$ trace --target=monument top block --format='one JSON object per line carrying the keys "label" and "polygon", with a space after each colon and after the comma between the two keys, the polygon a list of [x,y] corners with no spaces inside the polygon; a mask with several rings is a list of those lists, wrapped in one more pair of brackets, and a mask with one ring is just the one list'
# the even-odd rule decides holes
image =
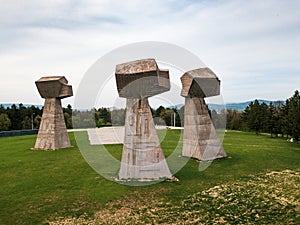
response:
{"label": "monument top block", "polygon": [[137,98],[139,99],[156,95],[170,90],[169,71],[167,70],[160,70],[157,65],[155,59],[141,59],[116,65],[115,73],[117,85],[118,92],[120,97],[129,98]]}
{"label": "monument top block", "polygon": [[68,85],[68,81],[67,80],[64,76],[49,76],[47,77],[43,77],[38,80],[35,82],[39,92],[42,98],[58,98],[60,99],[68,97],[73,96],[72,86]]}
{"label": "monument top block", "polygon": [[220,81],[216,75],[213,71],[206,67],[207,68],[201,68],[189,71],[185,73],[184,74],[181,78],[182,86],[181,96],[186,97],[196,97],[201,98],[219,95],[220,93]]}
{"label": "monument top block", "polygon": [[158,69],[158,67],[155,60],[153,59],[140,59],[142,60],[138,60],[120,64],[116,65],[116,74],[137,74],[147,72],[152,72],[156,73]]}

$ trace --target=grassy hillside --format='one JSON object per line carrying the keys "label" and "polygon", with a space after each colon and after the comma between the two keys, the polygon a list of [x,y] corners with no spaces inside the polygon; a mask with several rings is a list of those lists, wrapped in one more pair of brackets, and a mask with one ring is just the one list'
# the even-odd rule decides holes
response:
{"label": "grassy hillside", "polygon": [[[219,223],[250,224],[252,220],[258,223],[299,224],[300,198],[300,145],[288,142],[282,139],[248,133],[231,131],[226,133],[223,146],[230,157],[213,162],[206,170],[199,172],[199,162],[191,160],[176,175],[180,182],[162,182],[151,186],[139,187],[124,186],[107,180],[95,172],[84,160],[76,144],[73,134],[69,134],[73,148],[56,151],[39,151],[29,150],[34,146],[35,135],[18,137],[0,138],[0,171],[0,224],[73,224],[132,223],[193,223],[197,222],[208,224]],[[167,136],[162,144],[165,154],[169,155],[177,142],[179,131],[172,130],[167,132]],[[107,147],[114,157],[120,158],[123,145],[108,145]],[[94,146],[89,146],[92,151]]]}

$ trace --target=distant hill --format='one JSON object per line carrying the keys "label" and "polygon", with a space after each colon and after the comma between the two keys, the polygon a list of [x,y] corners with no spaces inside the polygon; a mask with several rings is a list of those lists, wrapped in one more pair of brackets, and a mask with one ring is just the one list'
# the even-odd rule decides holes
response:
{"label": "distant hill", "polygon": [[[240,111],[241,111],[245,110],[248,105],[252,102],[254,102],[254,100],[252,101],[250,101],[238,103],[226,103],[226,108],[229,109],[234,109]],[[264,100],[259,100],[258,101],[260,104],[264,103],[268,105],[270,105],[271,102],[275,102],[274,101]]]}
{"label": "distant hill", "polygon": [[[231,109],[239,111],[241,111],[245,110],[248,105],[252,102],[254,102],[254,100],[252,101],[241,102],[235,103],[226,103],[225,105],[226,109]],[[208,107],[211,109],[220,110],[224,107],[223,105],[215,104],[208,104]],[[272,102],[274,102],[275,101],[265,100],[258,100],[260,104],[264,103],[268,105]],[[180,109],[185,104],[179,104],[174,106],[170,106],[167,108],[173,108]]]}
{"label": "distant hill", "polygon": [[[234,103],[225,103],[226,109],[231,109],[239,111],[243,111],[251,102],[254,102],[254,100],[250,101]],[[208,107],[211,109],[220,110],[224,108],[224,106],[223,105],[213,104],[208,104]],[[14,104],[18,107],[20,103],[0,103],[4,108],[10,107]],[[264,103],[268,105],[272,102],[276,102],[275,101],[265,100],[258,100],[260,104]],[[174,108],[179,109],[185,105],[183,104],[177,104],[179,105],[172,106],[168,106],[165,108]],[[29,107],[33,105],[33,104],[22,104],[26,107]],[[36,107],[41,108],[44,106],[42,105],[34,105]],[[117,109],[113,107],[109,110]]]}

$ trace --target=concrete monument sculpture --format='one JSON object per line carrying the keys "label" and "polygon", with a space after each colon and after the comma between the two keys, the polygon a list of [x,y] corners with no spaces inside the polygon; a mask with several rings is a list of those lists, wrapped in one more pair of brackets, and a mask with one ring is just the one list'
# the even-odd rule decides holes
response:
{"label": "concrete monument sculpture", "polygon": [[210,161],[219,158],[226,157],[226,154],[218,137],[216,131],[209,115],[207,106],[204,99],[206,97],[215,96],[220,94],[220,81],[216,75],[208,68],[201,68],[186,72],[181,78],[182,86],[181,96],[185,97],[184,124],[183,146],[182,155],[185,156],[195,158],[204,161]]}
{"label": "concrete monument sculpture", "polygon": [[172,176],[169,169],[162,151],[153,120],[148,100],[149,97],[162,93],[166,91],[170,90],[169,74],[168,70],[160,70],[157,65],[155,59],[145,59],[119,64],[116,67],[115,74],[118,92],[120,97],[126,98],[125,134],[121,165],[119,173],[119,179],[152,179],[171,178]]}
{"label": "concrete monument sculpture", "polygon": [[52,150],[57,149],[71,147],[65,123],[64,118],[63,112],[61,104],[61,99],[72,96],[72,86],[68,85],[67,79],[63,76],[50,76],[46,77],[43,77],[35,82],[38,90],[42,98],[45,98],[43,113],[34,149]]}

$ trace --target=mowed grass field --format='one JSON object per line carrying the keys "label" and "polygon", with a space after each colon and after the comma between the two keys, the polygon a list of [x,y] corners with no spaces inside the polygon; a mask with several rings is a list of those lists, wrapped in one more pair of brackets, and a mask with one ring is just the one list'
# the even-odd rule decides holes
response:
{"label": "mowed grass field", "polygon": [[[107,180],[97,173],[87,164],[77,146],[73,133],[69,133],[71,142],[74,147],[55,151],[37,151],[31,150],[35,142],[36,135],[16,137],[0,138],[0,225],[22,224],[164,224],[300,224],[300,144],[291,143],[281,138],[271,138],[267,135],[259,135],[243,132],[228,131],[225,136],[223,145],[229,157],[217,160],[203,170],[199,171],[199,161],[190,159],[186,165],[175,174],[180,182],[171,182],[165,181],[153,185],[137,187],[123,185]],[[176,130],[168,130],[161,145],[166,156],[170,155],[178,142],[180,131]],[[109,152],[117,159],[121,158],[122,145],[106,145]],[[84,131],[81,138],[87,143],[87,136]],[[95,146],[88,146],[88,151],[94,151]]]}

